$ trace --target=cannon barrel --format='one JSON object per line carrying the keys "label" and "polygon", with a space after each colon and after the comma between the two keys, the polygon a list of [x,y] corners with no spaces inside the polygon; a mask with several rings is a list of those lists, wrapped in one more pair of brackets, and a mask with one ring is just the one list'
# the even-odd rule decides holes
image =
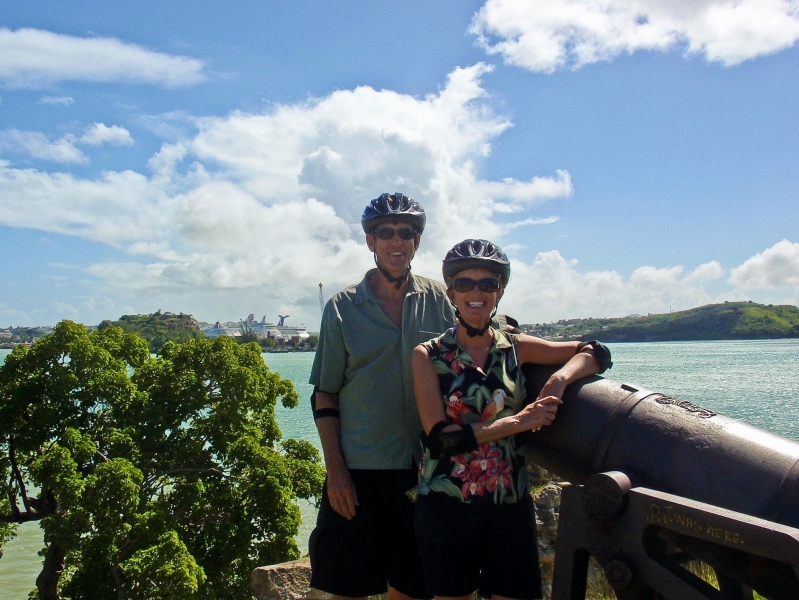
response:
{"label": "cannon barrel", "polygon": [[[683,400],[600,377],[590,377],[568,386],[553,424],[520,440],[526,444],[525,453],[528,459],[574,484],[583,484],[592,474],[610,471],[623,471],[635,487],[646,487],[794,527],[799,529],[799,443],[765,431]],[[554,368],[535,365],[524,365],[528,400],[536,397]]]}

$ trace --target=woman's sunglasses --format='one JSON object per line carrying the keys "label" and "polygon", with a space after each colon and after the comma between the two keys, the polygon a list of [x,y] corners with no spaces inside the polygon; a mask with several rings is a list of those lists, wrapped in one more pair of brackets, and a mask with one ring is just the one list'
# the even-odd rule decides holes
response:
{"label": "woman's sunglasses", "polygon": [[456,291],[460,293],[466,293],[472,291],[476,285],[482,292],[489,293],[497,292],[500,288],[500,283],[497,279],[487,278],[478,281],[468,278],[458,278],[452,283],[451,287]]}
{"label": "woman's sunglasses", "polygon": [[373,233],[376,237],[382,240],[392,240],[396,232],[399,236],[401,240],[413,240],[417,234],[416,230],[412,228],[402,228],[396,230],[392,228],[385,227],[385,228],[376,229]]}

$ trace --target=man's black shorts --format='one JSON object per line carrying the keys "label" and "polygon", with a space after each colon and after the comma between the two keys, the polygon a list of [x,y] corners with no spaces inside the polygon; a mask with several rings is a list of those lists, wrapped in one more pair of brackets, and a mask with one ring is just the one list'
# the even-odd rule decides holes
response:
{"label": "man's black shorts", "polygon": [[487,598],[496,595],[519,599],[541,599],[541,582],[533,501],[527,494],[517,503],[500,505],[470,505],[452,497],[433,494],[418,497],[416,509],[416,530],[428,588],[436,596],[465,596],[479,589],[480,596]]}
{"label": "man's black shorts", "polygon": [[407,470],[351,470],[359,502],[354,519],[348,520],[332,510],[325,486],[316,526],[310,537],[309,550],[312,569],[311,587],[337,595],[358,597],[386,593],[388,585],[414,598],[427,598],[414,530],[414,506],[405,493],[417,484],[417,470],[412,468]]}

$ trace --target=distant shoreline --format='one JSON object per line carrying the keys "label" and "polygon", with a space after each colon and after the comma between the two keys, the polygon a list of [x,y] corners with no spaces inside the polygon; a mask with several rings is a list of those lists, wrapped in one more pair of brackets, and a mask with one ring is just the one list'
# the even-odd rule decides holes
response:
{"label": "distant shoreline", "polygon": [[621,318],[595,318],[563,320],[549,324],[520,325],[520,329],[529,334],[555,341],[598,340],[609,343],[694,341],[792,339],[799,338],[799,307],[791,305],[763,305],[752,302],[724,302],[671,313],[643,315],[631,315]]}

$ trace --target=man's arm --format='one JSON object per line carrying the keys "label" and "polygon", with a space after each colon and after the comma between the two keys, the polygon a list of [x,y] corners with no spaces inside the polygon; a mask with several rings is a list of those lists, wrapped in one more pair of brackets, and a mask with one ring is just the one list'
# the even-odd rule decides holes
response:
{"label": "man's arm", "polygon": [[[338,513],[349,520],[354,516],[358,505],[357,493],[342,452],[340,438],[340,419],[333,416],[323,416],[316,420],[316,424],[322,445],[327,477],[327,491],[331,506]],[[338,395],[316,390],[315,410],[330,409],[338,410]]]}

